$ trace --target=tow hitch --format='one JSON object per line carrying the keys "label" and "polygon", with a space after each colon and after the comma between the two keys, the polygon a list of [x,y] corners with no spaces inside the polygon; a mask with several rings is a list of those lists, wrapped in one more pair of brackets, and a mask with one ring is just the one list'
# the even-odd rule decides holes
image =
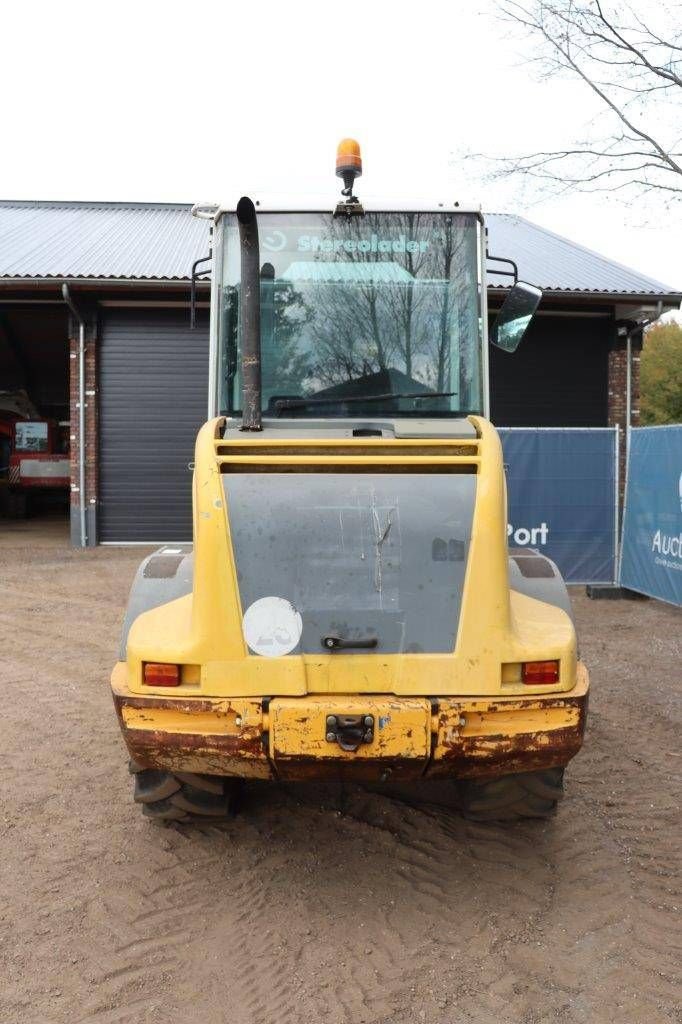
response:
{"label": "tow hitch", "polygon": [[326,719],[326,739],[328,743],[337,743],[343,750],[353,752],[357,750],[363,743],[371,743],[374,737],[374,717],[370,715],[338,715],[328,715]]}

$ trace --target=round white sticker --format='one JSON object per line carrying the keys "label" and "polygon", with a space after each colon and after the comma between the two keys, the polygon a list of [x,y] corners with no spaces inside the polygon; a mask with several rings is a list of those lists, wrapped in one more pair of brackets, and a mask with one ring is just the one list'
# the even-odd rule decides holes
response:
{"label": "round white sticker", "polygon": [[302,632],[302,621],[301,616],[287,599],[270,596],[258,600],[251,604],[243,616],[243,635],[250,649],[258,655],[269,657],[283,656],[291,652],[298,645]]}

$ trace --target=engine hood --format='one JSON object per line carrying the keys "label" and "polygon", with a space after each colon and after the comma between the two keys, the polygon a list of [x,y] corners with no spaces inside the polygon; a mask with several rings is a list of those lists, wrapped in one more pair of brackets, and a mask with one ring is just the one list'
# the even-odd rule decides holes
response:
{"label": "engine hood", "polygon": [[222,478],[245,626],[244,635],[251,652],[265,656],[300,653],[316,654],[337,644],[350,653],[373,649],[376,653],[443,652],[454,650],[470,541],[476,486],[475,473],[377,471],[330,472],[321,466],[319,471],[230,473]]}

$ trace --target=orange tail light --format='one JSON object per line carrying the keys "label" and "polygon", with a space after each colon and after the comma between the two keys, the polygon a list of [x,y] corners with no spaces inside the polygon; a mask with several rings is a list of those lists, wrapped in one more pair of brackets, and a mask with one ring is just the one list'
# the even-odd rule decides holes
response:
{"label": "orange tail light", "polygon": [[175,664],[161,663],[145,663],[143,671],[143,680],[146,685],[161,687],[172,687],[179,686],[181,681],[180,676],[180,666]]}
{"label": "orange tail light", "polygon": [[549,660],[547,661],[527,662],[522,664],[522,682],[527,685],[550,684],[559,682],[559,661],[555,660]]}

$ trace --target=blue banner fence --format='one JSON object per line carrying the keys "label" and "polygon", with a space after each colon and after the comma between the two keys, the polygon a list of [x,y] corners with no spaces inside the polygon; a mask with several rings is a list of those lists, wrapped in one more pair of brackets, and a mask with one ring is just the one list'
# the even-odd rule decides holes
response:
{"label": "blue banner fence", "polygon": [[535,548],[555,561],[567,582],[577,584],[600,583],[612,584],[616,581],[618,554],[618,427],[601,428],[499,428],[506,470],[509,508],[508,537],[510,547],[526,547]]}
{"label": "blue banner fence", "polygon": [[682,606],[682,425],[631,428],[630,432],[619,577],[621,586],[678,606]]}

